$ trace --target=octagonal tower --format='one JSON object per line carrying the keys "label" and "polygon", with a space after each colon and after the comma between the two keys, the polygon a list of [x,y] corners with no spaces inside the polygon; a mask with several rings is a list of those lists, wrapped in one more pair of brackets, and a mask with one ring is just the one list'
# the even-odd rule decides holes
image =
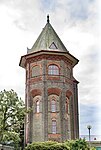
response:
{"label": "octagonal tower", "polygon": [[26,74],[26,89],[25,91],[26,95],[25,100],[26,108],[32,107],[32,111],[26,116],[25,123],[25,144],[30,143],[36,141],[48,141],[46,140],[64,141],[68,139],[75,139],[79,137],[79,131],[78,108],[78,91],[77,87],[79,82],[73,77],[73,67],[78,63],[78,59],[71,55],[62,42],[51,25],[49,21],[49,16],[47,16],[47,22],[41,33],[31,49],[27,49],[27,55],[21,56],[20,65],[21,67],[25,68]]}

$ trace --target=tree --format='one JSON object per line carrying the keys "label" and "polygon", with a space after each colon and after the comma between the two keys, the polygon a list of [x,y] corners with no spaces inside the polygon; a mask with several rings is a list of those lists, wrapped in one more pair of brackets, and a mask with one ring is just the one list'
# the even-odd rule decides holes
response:
{"label": "tree", "polygon": [[24,103],[21,99],[20,97],[19,99],[17,93],[13,90],[7,91],[5,90],[0,92],[0,141],[3,143],[5,143],[9,141],[14,141],[12,142],[16,143],[20,141],[20,130],[24,123],[24,117],[26,113],[26,111]]}

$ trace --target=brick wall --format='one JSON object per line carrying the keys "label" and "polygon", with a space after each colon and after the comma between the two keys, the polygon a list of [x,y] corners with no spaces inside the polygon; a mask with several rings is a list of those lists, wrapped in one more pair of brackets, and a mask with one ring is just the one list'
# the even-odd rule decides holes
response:
{"label": "brick wall", "polygon": [[[53,58],[55,57],[50,57],[46,59],[42,58],[42,60],[36,61],[34,58],[33,61],[28,62],[26,67],[27,71],[26,80],[26,105],[32,107],[33,105],[33,112],[30,113],[28,121],[29,122],[28,135],[29,142],[38,141],[55,140],[59,141],[63,141],[67,139],[73,139],[78,138],[78,130],[76,125],[75,127],[75,122],[77,125],[78,121],[77,110],[78,104],[77,106],[78,100],[76,94],[77,90],[74,91],[73,82],[73,73],[71,64],[68,61],[64,60],[57,56],[54,60]],[[58,66],[59,70],[59,75],[48,75],[48,66],[52,64],[54,64]],[[54,113],[51,112],[50,109],[51,98],[53,95],[56,100],[56,103],[57,111]],[[39,97],[40,101],[40,113],[35,113],[35,105],[34,100],[35,102],[35,97]],[[56,119],[57,125],[57,132],[56,134],[52,134],[51,130],[52,126],[52,119]],[[70,114],[66,114],[65,106],[66,102],[66,97],[68,97],[70,101]],[[35,65],[39,66],[40,71],[37,72],[40,74],[35,74],[36,76],[32,75],[32,70],[33,66],[37,66]],[[75,88],[77,88],[76,85]],[[76,114],[76,119],[75,117]]]}

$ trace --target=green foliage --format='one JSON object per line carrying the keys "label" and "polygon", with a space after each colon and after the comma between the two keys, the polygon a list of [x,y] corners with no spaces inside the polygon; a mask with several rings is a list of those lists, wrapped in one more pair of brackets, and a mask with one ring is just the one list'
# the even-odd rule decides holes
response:
{"label": "green foliage", "polygon": [[12,145],[17,149],[19,145],[20,140],[19,133],[8,131],[7,131],[3,133],[3,140],[2,138],[3,143],[8,144],[6,143],[10,143],[10,145]]}
{"label": "green foliage", "polygon": [[30,144],[24,149],[27,150],[70,150],[70,149],[66,144],[62,143],[55,142],[51,141],[46,141],[48,142],[35,142],[31,144]]}
{"label": "green foliage", "polygon": [[49,141],[45,142],[33,142],[33,143],[28,145],[25,149],[26,150],[38,150],[36,149],[41,150],[48,150],[48,146],[49,147],[57,143],[58,142],[52,142],[54,141],[50,142],[52,141]]}
{"label": "green foliage", "polygon": [[24,149],[27,150],[96,150],[93,148],[89,148],[89,147],[86,141],[84,140],[86,139],[76,139],[78,140],[73,140],[67,141],[63,143],[53,142],[55,141],[40,142],[35,142],[31,144],[27,144],[29,145]]}
{"label": "green foliage", "polygon": [[96,148],[92,147],[91,146],[90,150],[96,150]]}
{"label": "green foliage", "polygon": [[45,142],[35,142],[32,144],[37,144],[35,143],[39,144],[37,143],[42,144],[49,147],[50,146],[58,143],[55,141],[47,141]]}
{"label": "green foliage", "polygon": [[74,140],[71,140],[64,143],[70,147],[70,150],[89,150],[89,147],[86,141],[84,140],[86,139],[78,139]]}
{"label": "green foliage", "polygon": [[25,109],[24,102],[20,99],[22,98],[18,98],[17,93],[13,90],[7,91],[5,90],[0,92],[0,142],[2,143],[6,143],[10,141],[13,141],[15,143],[19,142],[20,138],[19,137],[20,133],[20,129],[24,122],[24,117],[26,112]]}
{"label": "green foliage", "polygon": [[52,145],[47,149],[50,150],[70,150],[70,149],[66,144],[62,143],[59,143]]}

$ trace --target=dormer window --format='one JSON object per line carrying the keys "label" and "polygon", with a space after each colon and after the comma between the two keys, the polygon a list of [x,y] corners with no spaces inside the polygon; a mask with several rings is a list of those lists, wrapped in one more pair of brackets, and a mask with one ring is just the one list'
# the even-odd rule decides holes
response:
{"label": "dormer window", "polygon": [[53,41],[52,44],[48,47],[51,49],[57,49],[57,47],[55,43]]}
{"label": "dormer window", "polygon": [[57,65],[51,64],[53,65],[49,65],[48,68],[48,74],[51,75],[59,75],[59,69]]}

